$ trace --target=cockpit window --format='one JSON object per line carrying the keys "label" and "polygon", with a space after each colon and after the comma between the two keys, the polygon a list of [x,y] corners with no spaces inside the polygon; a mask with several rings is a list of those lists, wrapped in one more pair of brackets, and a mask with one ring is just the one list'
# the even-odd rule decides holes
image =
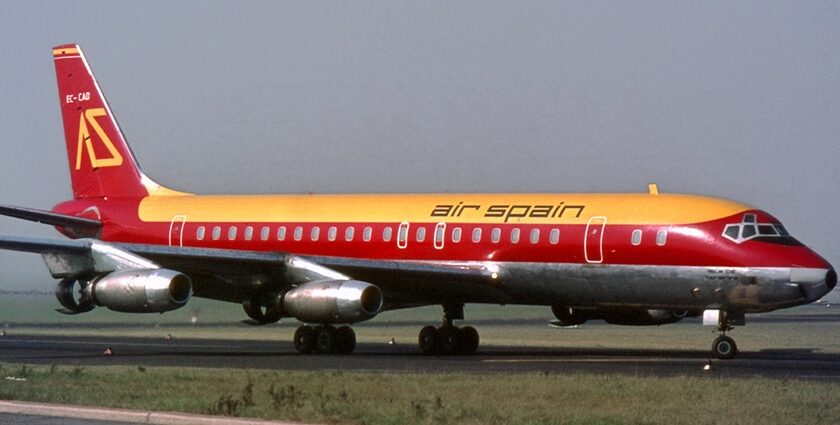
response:
{"label": "cockpit window", "polygon": [[800,243],[788,233],[780,223],[758,223],[756,214],[744,214],[741,223],[727,224],[724,228],[722,236],[738,244],[748,240],[759,240],[765,242],[777,243],[789,245],[799,245]]}
{"label": "cockpit window", "polygon": [[733,240],[737,240],[738,239],[739,231],[739,226],[737,225],[727,225],[723,234]]}
{"label": "cockpit window", "polygon": [[744,225],[742,229],[742,237],[743,239],[747,239],[757,234],[756,227],[755,225]]}
{"label": "cockpit window", "polygon": [[770,236],[775,236],[779,234],[776,230],[775,226],[768,224],[762,224],[758,226],[758,231],[759,235],[765,236],[769,235]]}

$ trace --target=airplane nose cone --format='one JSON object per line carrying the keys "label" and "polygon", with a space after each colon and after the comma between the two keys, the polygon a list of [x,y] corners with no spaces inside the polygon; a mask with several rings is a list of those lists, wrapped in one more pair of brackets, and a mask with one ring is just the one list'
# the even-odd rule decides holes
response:
{"label": "airplane nose cone", "polygon": [[790,279],[791,283],[797,284],[803,292],[807,302],[812,302],[817,300],[832,290],[837,284],[838,277],[835,270],[830,266],[826,268],[799,268],[791,270]]}

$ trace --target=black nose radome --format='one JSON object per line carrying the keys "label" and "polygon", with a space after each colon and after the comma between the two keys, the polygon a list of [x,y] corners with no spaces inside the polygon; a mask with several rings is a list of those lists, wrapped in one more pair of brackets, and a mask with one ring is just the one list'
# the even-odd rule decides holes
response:
{"label": "black nose radome", "polygon": [[838,279],[837,273],[836,273],[834,269],[830,269],[826,274],[826,283],[827,287],[831,290],[832,289],[836,286]]}

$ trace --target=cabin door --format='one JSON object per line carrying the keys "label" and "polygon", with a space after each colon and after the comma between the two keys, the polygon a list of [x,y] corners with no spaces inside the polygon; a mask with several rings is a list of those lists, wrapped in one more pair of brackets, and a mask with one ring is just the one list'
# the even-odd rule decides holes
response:
{"label": "cabin door", "polygon": [[584,243],[584,252],[586,263],[603,263],[603,243],[604,231],[607,220],[607,218],[602,216],[596,216],[589,219],[586,228],[586,233]]}
{"label": "cabin door", "polygon": [[185,215],[176,215],[172,220],[170,225],[169,234],[169,246],[183,246],[183,234],[185,225],[186,217]]}

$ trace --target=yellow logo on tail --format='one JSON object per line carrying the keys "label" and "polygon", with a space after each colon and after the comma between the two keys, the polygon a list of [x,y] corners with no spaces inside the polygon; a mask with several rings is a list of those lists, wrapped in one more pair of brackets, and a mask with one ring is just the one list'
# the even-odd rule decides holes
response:
{"label": "yellow logo on tail", "polygon": [[[120,166],[123,162],[123,158],[111,141],[105,132],[96,120],[96,117],[107,116],[105,108],[95,108],[86,110],[80,114],[79,125],[79,130],[77,144],[77,152],[75,170],[81,169],[82,155],[82,145],[85,145],[92,168],[109,167]],[[87,123],[91,125],[111,155],[109,158],[97,158],[94,150]]]}

